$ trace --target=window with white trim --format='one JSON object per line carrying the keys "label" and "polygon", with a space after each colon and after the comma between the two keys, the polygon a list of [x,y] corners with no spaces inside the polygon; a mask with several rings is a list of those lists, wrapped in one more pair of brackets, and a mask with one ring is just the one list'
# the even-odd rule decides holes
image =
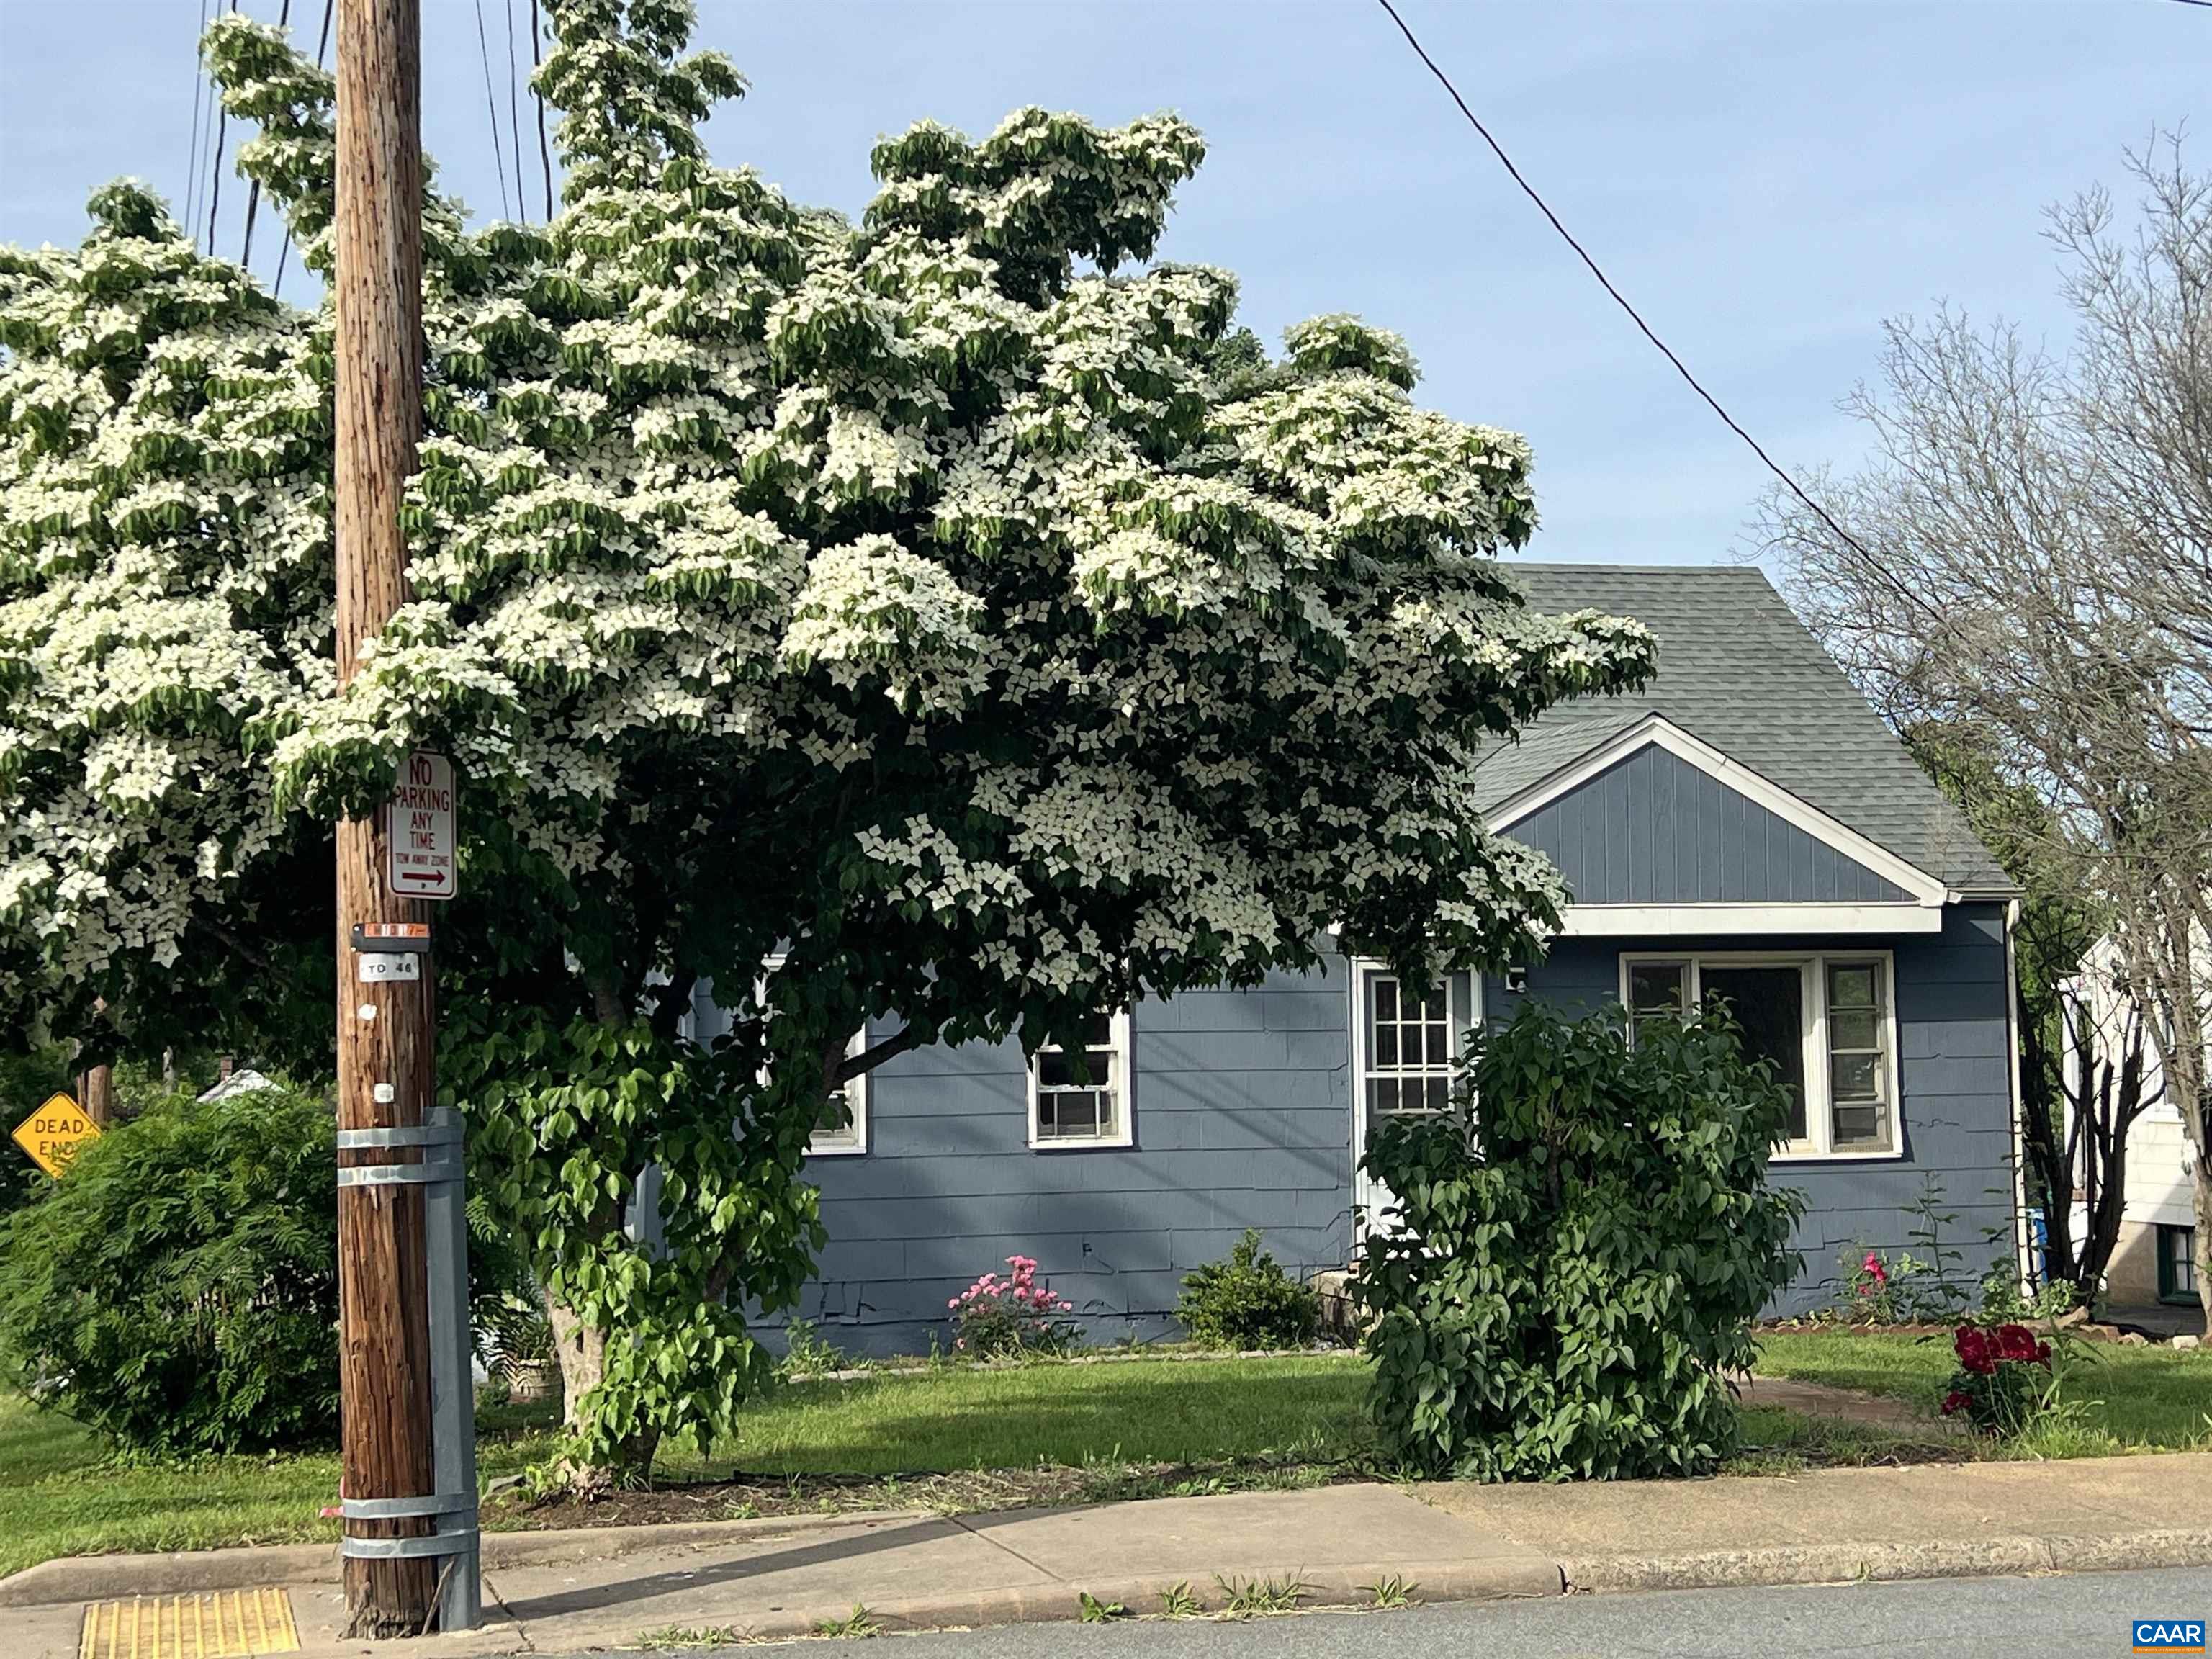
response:
{"label": "window with white trim", "polygon": [[1365,1032],[1362,1081],[1369,1121],[1393,1115],[1438,1113],[1449,1108],[1455,1071],[1456,1031],[1449,987],[1441,983],[1420,994],[1409,989],[1395,974],[1372,970],[1364,975]]}
{"label": "window with white trim", "polygon": [[1709,1001],[1724,1001],[1741,1028],[1748,1050],[1771,1063],[1778,1079],[1790,1091],[1794,1107],[1778,1158],[1893,1157],[1900,1150],[1897,1112],[1899,1079],[1892,957],[1887,952],[1789,953],[1703,952],[1625,954],[1620,958],[1621,1000],[1628,1012],[1631,1036],[1656,1018],[1681,1019]]}
{"label": "window with white trim", "polygon": [[1079,1048],[1047,1042],[1030,1057],[1029,1066],[1030,1146],[1038,1151],[1133,1145],[1130,1091],[1132,1032],[1129,1012],[1094,1014],[1085,1024]]}
{"label": "window with white trim", "polygon": [[[865,1073],[851,1079],[826,1097],[822,1115],[807,1146],[807,1156],[854,1156],[866,1153],[869,1146],[868,1079]],[[765,1012],[769,1007],[768,983],[770,977],[781,969],[787,958],[780,953],[766,957],[753,987],[756,1006]],[[848,1058],[862,1054],[868,1045],[865,1025],[850,1038],[844,1052]],[[770,1079],[764,1066],[758,1078],[764,1087]]]}
{"label": "window with white trim", "polygon": [[[868,1076],[863,1073],[850,1079],[827,1096],[821,1121],[808,1145],[808,1156],[852,1156],[868,1152]],[[868,1043],[866,1028],[855,1033],[845,1050],[848,1059],[865,1052]]]}

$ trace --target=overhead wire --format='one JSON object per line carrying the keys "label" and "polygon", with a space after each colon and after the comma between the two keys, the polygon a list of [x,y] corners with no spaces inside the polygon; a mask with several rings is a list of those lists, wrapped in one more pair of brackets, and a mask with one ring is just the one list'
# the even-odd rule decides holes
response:
{"label": "overhead wire", "polygon": [[[261,195],[261,181],[256,177],[251,184],[245,220],[240,264],[250,267],[252,246],[258,202]],[[280,30],[288,28],[291,0],[283,0],[278,23]]]}
{"label": "overhead wire", "polygon": [[536,102],[538,146],[544,175],[545,217],[550,224],[554,214],[554,196],[553,176],[546,132],[546,108],[544,98],[537,85],[537,72],[542,66],[541,45],[543,30],[540,18],[539,0],[531,0],[532,39],[533,70],[532,80],[533,97]]}
{"label": "overhead wire", "polygon": [[191,229],[196,248],[198,244],[198,208],[201,197],[202,164],[205,108],[210,84],[200,62],[200,52],[208,23],[210,0],[201,0],[199,22],[193,46],[193,100],[184,223]]}
{"label": "overhead wire", "polygon": [[[206,252],[210,258],[214,256],[224,150],[227,136],[228,110],[216,90],[213,94],[216,107],[218,112],[212,166],[210,172],[210,182]],[[237,11],[237,0],[229,0],[228,11],[234,14]]]}
{"label": "overhead wire", "polygon": [[515,33],[514,0],[505,0],[507,41],[509,79],[509,130],[514,165],[514,192],[519,217],[526,221],[527,212],[522,182],[523,161],[519,122],[519,69]]}
{"label": "overhead wire", "polygon": [[1502,146],[1474,113],[1446,73],[1430,55],[1390,0],[1376,0],[1421,62],[1440,84],[1511,178],[1643,335],[1663,356],[1683,380],[1753,452],[1771,472],[1832,532],[1895,586],[1896,581],[1872,553],[1788,473],[1711,392],[1634,307],[1522,174]]}
{"label": "overhead wire", "polygon": [[[326,0],[316,51],[315,64],[318,70],[323,67],[327,49],[336,0]],[[281,297],[281,289],[292,239],[289,226],[288,222],[276,269],[271,296]]]}
{"label": "overhead wire", "polygon": [[502,215],[510,215],[503,149],[501,145],[482,0],[474,0],[475,18],[478,37],[489,119],[499,184]]}

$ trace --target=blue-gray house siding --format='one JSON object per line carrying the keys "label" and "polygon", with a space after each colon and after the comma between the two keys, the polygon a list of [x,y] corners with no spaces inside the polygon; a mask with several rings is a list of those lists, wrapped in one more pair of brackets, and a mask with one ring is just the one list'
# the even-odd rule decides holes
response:
{"label": "blue-gray house siding", "polygon": [[897,1057],[869,1078],[870,1151],[809,1160],[830,1241],[795,1316],[824,1324],[830,1340],[854,1352],[918,1352],[946,1333],[946,1302],[1014,1253],[1036,1257],[1042,1274],[1073,1304],[1093,1341],[1165,1334],[1184,1273],[1226,1255],[1246,1228],[1259,1227],[1285,1267],[1302,1274],[1345,1264],[1352,1243],[1348,969],[1340,959],[1308,975],[1278,975],[1252,991],[1206,990],[1140,1003],[1132,1015],[1131,1148],[1030,1149],[1025,1060],[1015,1042],[929,1048]]}
{"label": "blue-gray house siding", "polygon": [[1655,745],[1641,748],[1513,825],[1511,836],[1544,853],[1562,871],[1577,902],[1596,904],[1667,904],[1699,902],[1877,902],[1905,901],[1910,896],[1893,883],[1668,750]]}
{"label": "blue-gray house siding", "polygon": [[[1804,1192],[1808,1203],[1795,1241],[1806,1259],[1804,1273],[1774,1311],[1802,1312],[1834,1301],[1849,1269],[1869,1249],[1927,1255],[1915,1208],[1932,1176],[1943,1212],[1956,1213],[1940,1242],[1961,1252],[1954,1267],[1967,1279],[2012,1250],[2012,1103],[2004,905],[1993,902],[1947,906],[1942,931],[1875,941],[1893,953],[1902,1132],[1901,1157],[1776,1161],[1771,1178]],[[1620,1000],[1620,957],[1624,953],[1689,954],[1753,949],[1780,954],[1864,950],[1869,939],[1670,938],[1560,939],[1528,975],[1528,994],[1572,1012],[1592,1011]],[[1521,999],[1493,979],[1486,984],[1485,1012],[1493,1023],[1510,1018]]]}
{"label": "blue-gray house siding", "polygon": [[[1127,1106],[1133,1145],[1036,1150],[1029,1146],[1028,1068],[1015,1043],[927,1048],[896,1058],[869,1078],[867,1151],[809,1160],[830,1241],[797,1313],[858,1352],[920,1352],[946,1334],[947,1302],[1012,1254],[1032,1256],[1097,1341],[1169,1331],[1182,1277],[1258,1227],[1278,1259],[1300,1274],[1346,1265],[1354,1244],[1354,964],[1334,956],[1311,975],[1277,976],[1252,991],[1210,990],[1144,1002],[1133,1011]],[[1949,1219],[1937,1242],[1963,1277],[2013,1250],[2013,1083],[2005,901],[1981,851],[1879,724],[1860,703],[1853,720],[1800,769],[1798,801],[1824,791],[1827,805],[1793,823],[1689,759],[1655,743],[1624,757],[1509,829],[1558,865],[1578,906],[1651,907],[1608,914],[1615,930],[1668,924],[1737,931],[1565,936],[1513,992],[1495,978],[1483,986],[1482,1018],[1504,1020],[1524,994],[1584,1012],[1618,1001],[1624,953],[1890,954],[1898,1066],[1899,1151],[1893,1156],[1776,1160],[1772,1176],[1808,1198],[1797,1238],[1806,1271],[1770,1312],[1798,1312],[1832,1301],[1849,1266],[1869,1249],[1929,1255],[1917,1209],[1926,1193]],[[1701,694],[1686,718],[1759,735],[1727,690],[1735,647],[1715,634],[1709,663],[1666,671]],[[1799,677],[1795,717],[1809,731],[1856,697],[1809,641],[1782,641],[1822,672]],[[1917,931],[1941,891],[1996,894],[1942,905],[1940,932]],[[1918,899],[1891,878],[1939,863]],[[1823,838],[1818,811],[1870,827]],[[1903,842],[1921,854],[1893,865],[1867,850]],[[1883,906],[1893,907],[1901,931],[1869,933]],[[1591,746],[1626,729],[1611,720],[1592,725]],[[1741,906],[1720,924],[1690,906]],[[1778,599],[1771,631],[1796,629]],[[1811,931],[1785,938],[1765,930],[1802,923]],[[1551,750],[1597,755],[1553,735]]]}

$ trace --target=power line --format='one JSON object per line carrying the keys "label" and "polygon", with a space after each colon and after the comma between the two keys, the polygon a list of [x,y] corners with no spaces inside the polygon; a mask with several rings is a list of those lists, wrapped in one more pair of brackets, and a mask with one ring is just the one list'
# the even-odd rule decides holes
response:
{"label": "power line", "polygon": [[185,222],[192,232],[197,250],[198,206],[201,194],[204,114],[210,86],[198,58],[207,25],[209,0],[201,0],[199,24],[194,44],[194,77],[191,135],[190,142]]}
{"label": "power line", "polygon": [[[216,223],[220,204],[220,191],[224,149],[227,133],[228,110],[218,92],[214,92],[216,106],[218,112],[213,161],[210,177],[209,206],[206,252],[210,258],[215,256]],[[237,0],[229,0],[228,10],[234,15],[237,9]]]}
{"label": "power line", "polygon": [[488,39],[483,19],[482,0],[474,0],[475,18],[478,36],[488,112],[500,188],[502,215],[509,212],[504,151],[501,144],[489,54]]}
{"label": "power line", "polygon": [[[246,215],[240,264],[250,267],[252,238],[262,184],[258,177],[252,181]],[[291,0],[283,0],[278,23],[280,30],[288,28]]]}
{"label": "power line", "polygon": [[553,176],[546,134],[546,106],[543,93],[537,88],[537,72],[542,66],[541,51],[542,28],[538,0],[531,0],[532,37],[533,70],[532,80],[533,96],[537,105],[538,138],[544,182],[545,216],[550,224],[554,216]]}
{"label": "power line", "polygon": [[[316,69],[320,70],[323,66],[327,48],[336,0],[326,0],[315,58]],[[281,297],[281,288],[292,239],[288,222],[272,289],[272,297]]]}
{"label": "power line", "polygon": [[[1471,109],[1444,71],[1435,63],[1389,0],[1377,1],[1435,79],[1441,84],[1522,191],[1528,198],[1648,341],[1663,355],[1680,376],[1759,459],[1826,526],[1877,569],[1881,568],[1873,555],[1780,466],[1747,430],[1736,421],[1647,323],[1521,173],[1505,151]],[[2197,0],[2211,6],[2212,0]]]}
{"label": "power line", "polygon": [[526,221],[527,214],[522,184],[523,162],[519,125],[518,57],[515,41],[515,18],[514,0],[505,0],[507,40],[509,76],[509,129],[514,163],[514,192],[519,216]]}

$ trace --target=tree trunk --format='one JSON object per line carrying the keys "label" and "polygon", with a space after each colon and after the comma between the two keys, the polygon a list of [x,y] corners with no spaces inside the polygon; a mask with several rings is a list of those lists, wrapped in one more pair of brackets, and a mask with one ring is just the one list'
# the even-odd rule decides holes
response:
{"label": "tree trunk", "polygon": [[[582,1401],[604,1379],[609,1334],[588,1324],[548,1293],[544,1298],[563,1386],[563,1429],[573,1436],[583,1427]],[[648,1484],[659,1436],[657,1429],[645,1429],[621,1444],[609,1461],[588,1463],[571,1457],[562,1468],[571,1496],[586,1502],[596,1501],[618,1491],[639,1489]]]}
{"label": "tree trunk", "polygon": [[79,1103],[88,1117],[95,1124],[104,1127],[109,1125],[112,1116],[113,1099],[112,1068],[103,1063],[89,1068],[78,1078]]}
{"label": "tree trunk", "polygon": [[2195,1222],[2194,1237],[2194,1274],[2198,1300],[2206,1317],[2209,1329],[2212,1329],[2212,1159],[2208,1159],[2202,1121],[2193,1137],[2192,1181]]}

